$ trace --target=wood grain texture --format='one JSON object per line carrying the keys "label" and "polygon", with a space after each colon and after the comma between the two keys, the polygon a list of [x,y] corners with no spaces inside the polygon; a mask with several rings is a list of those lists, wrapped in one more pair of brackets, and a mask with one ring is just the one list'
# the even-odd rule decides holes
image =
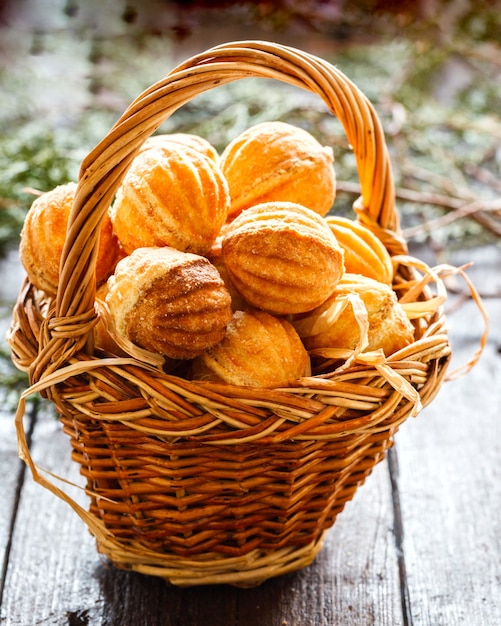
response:
{"label": "wood grain texture", "polygon": [[[12,413],[15,407],[15,395],[1,389],[0,400],[0,564],[0,586],[4,578],[7,565],[11,536],[11,528],[14,523],[18,499],[24,477],[25,467],[18,457],[17,441]],[[5,257],[1,258],[0,271],[0,335],[2,339],[9,328],[11,308],[9,303],[15,301],[22,280],[23,272],[20,265],[18,252],[16,250],[8,253]],[[2,363],[0,370],[0,386],[2,385],[7,374]]]}
{"label": "wood grain texture", "polygon": [[[487,347],[480,362],[466,378],[446,383],[433,403],[415,420],[408,422],[398,435],[398,484],[405,534],[403,544],[413,626],[435,626],[439,624],[498,626],[501,622],[501,575],[499,567],[501,551],[501,356],[501,303],[499,298],[486,298],[485,303],[490,314],[491,330]],[[468,302],[449,317],[450,337],[456,353],[452,365],[460,365],[471,356],[481,331],[480,320],[473,303]],[[500,286],[501,249],[480,254],[477,265],[469,273],[480,291],[491,293]],[[471,256],[467,250],[462,257]]]}
{"label": "wood grain texture", "polygon": [[15,522],[15,516],[17,508],[17,502],[24,472],[24,466],[18,458],[14,425],[11,415],[3,411],[0,414],[0,500],[1,504],[0,523],[0,573],[1,577],[0,585],[4,578],[9,557],[12,527]]}

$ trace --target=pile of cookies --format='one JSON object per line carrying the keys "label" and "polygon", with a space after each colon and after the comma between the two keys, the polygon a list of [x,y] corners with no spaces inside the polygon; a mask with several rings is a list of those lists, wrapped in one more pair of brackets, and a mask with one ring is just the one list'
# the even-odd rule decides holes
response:
{"label": "pile of cookies", "polygon": [[[208,141],[193,134],[159,134],[147,140],[123,180],[101,228],[96,267],[98,322],[93,333],[96,349],[123,356],[130,346],[162,356],[170,369],[183,362],[185,375],[195,379],[262,387],[278,387],[311,373],[311,357],[331,351],[382,350],[386,356],[413,342],[413,328],[391,287],[393,268],[389,254],[376,236],[356,221],[328,214],[335,201],[336,187],[333,152],[300,127],[277,121],[254,125],[230,142],[220,155]],[[28,212],[21,235],[20,256],[31,283],[52,298],[57,292],[60,261],[76,184],[67,183],[37,197]]]}

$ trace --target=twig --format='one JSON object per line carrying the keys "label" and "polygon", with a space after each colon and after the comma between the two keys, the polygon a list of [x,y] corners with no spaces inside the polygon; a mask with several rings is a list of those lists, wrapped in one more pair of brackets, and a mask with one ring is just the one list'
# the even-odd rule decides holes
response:
{"label": "twig", "polygon": [[501,237],[501,228],[481,214],[484,213],[498,211],[501,209],[501,200],[488,203],[478,200],[476,200],[441,217],[411,228],[405,229],[402,234],[407,240],[423,233],[428,233],[464,217],[472,217],[495,234]]}
{"label": "twig", "polygon": [[465,164],[465,171],[470,175],[475,177],[481,183],[493,188],[497,191],[501,192],[501,181],[493,173],[486,169],[473,164]]}
{"label": "twig", "polygon": [[[426,204],[448,208],[456,210],[463,206],[463,201],[457,198],[431,192],[422,192],[400,187],[395,190],[396,197],[400,199],[421,204]],[[337,181],[337,187],[338,191],[354,194],[360,194],[360,187],[358,184],[344,181]]]}
{"label": "twig", "polygon": [[[494,234],[501,237],[501,228],[486,214],[499,212],[501,208],[501,200],[491,202],[475,200],[465,204],[463,199],[430,192],[421,192],[399,187],[395,190],[395,194],[398,199],[421,204],[427,204],[451,210],[449,214],[427,223],[407,229],[402,234],[408,239],[444,226],[464,217],[471,217]],[[344,181],[338,181],[337,186],[338,191],[353,194],[360,194],[360,188],[358,184]]]}
{"label": "twig", "polygon": [[40,196],[43,195],[44,192],[34,188],[30,187],[25,187],[24,189],[23,187],[23,192],[28,194],[36,196]]}

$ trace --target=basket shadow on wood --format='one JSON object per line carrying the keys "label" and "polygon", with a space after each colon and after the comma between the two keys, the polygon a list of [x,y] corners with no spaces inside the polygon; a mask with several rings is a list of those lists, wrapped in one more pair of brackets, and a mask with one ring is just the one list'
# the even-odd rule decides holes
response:
{"label": "basket shadow on wood", "polygon": [[[368,99],[340,72],[325,61],[298,50],[266,42],[236,42],[219,46],[184,62],[134,101],[100,144],[84,160],[62,259],[59,290],[53,302],[26,281],[17,302],[9,337],[14,363],[30,374],[31,387],[53,401],[71,441],[74,457],[87,481],[91,509],[85,511],[49,481],[41,479],[24,445],[22,454],[38,480],[71,505],[96,537],[98,549],[118,567],[160,576],[177,585],[228,583],[246,587],[310,564],[321,548],[324,534],[393,441],[394,434],[409,415],[430,402],[440,388],[451,355],[441,307],[415,321],[415,342],[381,363],[360,360],[292,383],[284,389],[255,389],[187,380],[138,359],[94,352],[90,340],[96,319],[94,270],[99,227],[125,173],[144,142],[174,111],[203,91],[245,77],[260,77],[286,82],[317,94],[340,120],[356,156],[361,192],[355,207],[359,220],[374,231],[392,255],[405,255],[408,249],[400,233],[390,162],[381,126]],[[412,269],[397,263],[394,284],[400,298],[417,285]],[[415,397],[409,397],[385,375],[385,368],[414,388]],[[424,302],[432,298],[425,283],[416,298]],[[22,417],[17,421],[22,442]]]}

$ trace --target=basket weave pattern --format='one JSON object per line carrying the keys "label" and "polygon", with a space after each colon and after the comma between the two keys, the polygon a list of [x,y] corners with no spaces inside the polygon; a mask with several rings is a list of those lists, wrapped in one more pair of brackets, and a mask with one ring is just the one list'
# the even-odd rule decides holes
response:
{"label": "basket weave pattern", "polygon": [[[377,363],[359,360],[345,368],[295,381],[284,389],[252,389],[205,382],[193,382],[167,374],[153,364],[130,358],[94,353],[90,339],[96,319],[94,270],[99,226],[129,165],[145,141],[174,111],[203,91],[245,77],[260,77],[286,82],[317,94],[342,123],[357,160],[362,195],[355,205],[359,220],[374,231],[393,255],[405,255],[408,249],[400,233],[390,164],[381,126],[369,101],[346,77],[327,62],[300,51],[266,42],[237,42],[216,47],[183,63],[134,101],[104,139],[84,160],[62,260],[60,284],[55,301],[49,301],[27,281],[19,295],[9,339],[16,365],[30,374],[32,389],[53,400],[72,445],[73,455],[87,481],[91,507],[87,512],[40,476],[29,459],[35,477],[72,505],[96,537],[98,548],[117,566],[157,575],[179,585],[225,582],[247,586],[309,564],[318,552],[325,532],[392,443],[394,434],[405,419],[416,412],[416,402],[390,382],[383,369],[388,368],[415,389],[421,406],[428,404],[440,387],[451,355],[441,308],[418,320],[415,342],[386,360],[383,368]],[[417,286],[410,269],[398,265],[394,282],[400,298]],[[424,302],[431,296],[423,285],[416,297]]]}

